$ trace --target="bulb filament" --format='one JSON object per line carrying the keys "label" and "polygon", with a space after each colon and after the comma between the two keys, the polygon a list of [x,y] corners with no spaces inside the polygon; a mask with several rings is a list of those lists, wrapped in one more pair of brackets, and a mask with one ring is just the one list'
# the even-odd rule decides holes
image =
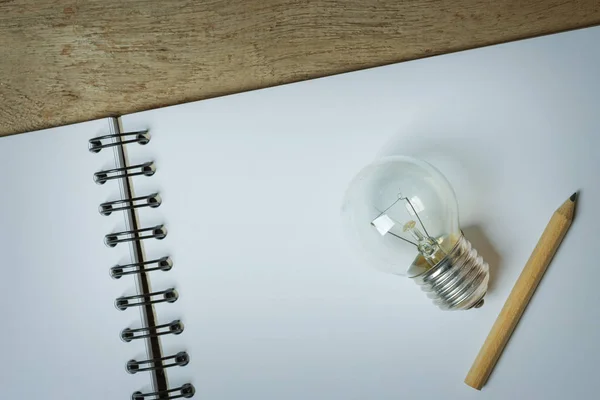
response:
{"label": "bulb filament", "polygon": [[[407,233],[414,238],[415,242],[413,242],[394,233],[388,228],[385,232],[391,235],[415,246],[421,254],[430,265],[434,265],[440,261],[446,254],[437,241],[429,235],[419,216],[410,200],[399,193],[397,200],[378,215],[370,224],[377,228],[377,223],[375,222],[400,201],[405,200],[416,217],[422,230],[422,232],[417,225],[417,222],[412,219],[405,223],[402,229],[404,233]],[[390,218],[386,216],[388,220]]]}

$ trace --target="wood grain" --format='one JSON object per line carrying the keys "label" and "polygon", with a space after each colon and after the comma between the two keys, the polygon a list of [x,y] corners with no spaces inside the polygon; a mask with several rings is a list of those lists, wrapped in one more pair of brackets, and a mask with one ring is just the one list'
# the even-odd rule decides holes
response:
{"label": "wood grain", "polygon": [[246,0],[167,1],[163,0],[0,0],[0,135],[21,132],[196,100],[348,71],[596,24],[600,23],[600,2],[596,0],[407,0]]}
{"label": "wood grain", "polygon": [[513,288],[465,379],[466,384],[479,390],[484,386],[503,351],[554,255],[568,230],[573,219],[577,194],[573,194],[568,200],[555,211]]}

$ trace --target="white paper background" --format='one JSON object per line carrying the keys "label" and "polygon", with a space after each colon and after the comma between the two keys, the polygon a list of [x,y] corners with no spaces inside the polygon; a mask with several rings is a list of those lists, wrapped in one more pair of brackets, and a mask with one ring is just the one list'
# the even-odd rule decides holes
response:
{"label": "white paper background", "polygon": [[[122,121],[127,130],[149,128],[153,138],[147,146],[130,145],[130,162],[157,161],[157,175],[134,179],[138,196],[159,190],[165,203],[159,208],[139,211],[144,226],[165,222],[170,234],[163,240],[146,242],[148,257],[173,256],[173,271],[152,273],[154,290],[175,286],[181,295],[176,303],[156,306],[161,323],[181,317],[186,327],[182,335],[163,338],[166,353],[187,349],[192,357],[188,367],[168,370],[172,385],[193,381],[199,399],[476,399],[531,399],[594,398],[600,351],[596,256],[600,161],[598,157],[600,122],[600,27],[572,32],[125,116]],[[87,140],[107,128],[106,122],[95,122],[0,139],[2,199],[0,244],[4,259],[0,287],[7,300],[0,305],[6,323],[0,334],[2,355],[0,387],[5,398],[120,399],[149,384],[149,374],[127,375],[123,363],[144,353],[140,343],[124,344],[117,337],[121,329],[138,323],[137,311],[117,312],[113,305],[114,297],[132,293],[133,279],[110,280],[107,268],[128,258],[126,245],[109,250],[102,244],[104,234],[123,228],[122,216],[100,217],[96,206],[117,193],[117,185],[95,186],[92,173],[112,163],[112,152],[87,153]],[[491,284],[484,308],[462,312],[442,312],[434,307],[412,281],[371,270],[348,248],[341,231],[339,208],[346,184],[362,166],[382,153],[421,156],[442,170],[456,189],[465,234],[491,264]],[[577,217],[484,391],[468,388],[462,381],[510,290],[553,211],[575,190],[581,191]]]}
{"label": "white paper background", "polygon": [[[157,254],[172,254],[176,266],[168,273],[156,273],[152,278],[156,289],[176,285],[182,298],[175,304],[157,307],[161,316],[182,316],[187,329],[181,336],[165,338],[165,348],[173,352],[186,348],[191,354],[191,365],[168,372],[174,382],[193,381],[201,399],[422,399],[591,398],[595,392],[600,335],[597,282],[600,274],[596,260],[600,159],[600,116],[600,27],[444,56],[126,116],[123,120],[127,130],[149,128],[153,136],[150,145],[131,147],[131,158],[140,162],[153,158],[159,167],[156,176],[135,185],[144,192],[160,189],[165,202],[159,209],[142,211],[143,221],[168,224],[169,237],[146,246]],[[442,312],[433,307],[412,281],[371,271],[348,248],[340,231],[339,208],[347,182],[365,164],[385,153],[419,156],[441,169],[457,190],[464,232],[492,266],[491,286],[483,309],[461,312]],[[462,382],[502,305],[552,213],[576,190],[581,191],[577,218],[489,382],[480,394]]]}
{"label": "white paper background", "polygon": [[3,320],[0,331],[0,397],[4,399],[108,399],[127,398],[131,393],[150,384],[144,373],[133,376],[126,373],[125,364],[131,358],[145,359],[144,343],[123,343],[118,336],[125,327],[139,327],[139,310],[118,311],[113,300],[124,294],[134,294],[133,279],[112,280],[109,275],[109,267],[130,259],[127,246],[110,249],[102,243],[105,235],[123,226],[123,216],[117,213],[105,218],[97,212],[99,203],[118,197],[118,185],[113,181],[101,186],[94,183],[93,172],[115,166],[112,148],[93,155],[88,150],[88,139],[108,133],[108,125],[105,119],[0,139],[0,187],[2,191],[0,215],[0,294],[0,314]]}

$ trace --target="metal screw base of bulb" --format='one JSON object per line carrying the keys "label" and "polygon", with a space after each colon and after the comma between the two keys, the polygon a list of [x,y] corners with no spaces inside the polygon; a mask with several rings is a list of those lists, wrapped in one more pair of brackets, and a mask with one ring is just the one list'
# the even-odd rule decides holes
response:
{"label": "metal screw base of bulb", "polygon": [[426,272],[413,278],[426,294],[440,308],[444,310],[454,310],[476,308],[483,306],[483,298],[487,290],[489,278],[489,266],[462,234],[453,250],[442,260]]}

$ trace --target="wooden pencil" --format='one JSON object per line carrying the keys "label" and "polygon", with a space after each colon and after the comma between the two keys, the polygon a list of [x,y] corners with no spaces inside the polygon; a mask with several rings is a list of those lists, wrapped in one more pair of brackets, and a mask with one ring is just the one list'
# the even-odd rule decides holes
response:
{"label": "wooden pencil", "polygon": [[505,303],[465,379],[466,384],[479,390],[484,386],[507,343],[548,266],[570,226],[573,219],[577,194],[575,192],[568,200],[557,209],[550,220]]}

